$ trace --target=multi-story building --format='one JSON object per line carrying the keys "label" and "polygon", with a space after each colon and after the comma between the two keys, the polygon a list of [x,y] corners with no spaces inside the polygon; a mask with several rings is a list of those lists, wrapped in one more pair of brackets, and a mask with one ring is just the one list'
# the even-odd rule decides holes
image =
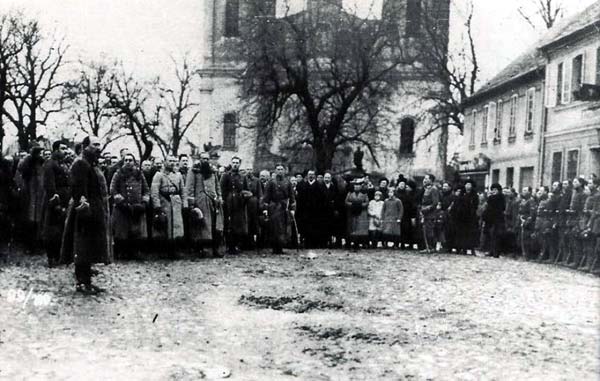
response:
{"label": "multi-story building", "polygon": [[466,101],[464,136],[466,140],[461,153],[459,172],[462,178],[472,178],[481,186],[487,186],[495,182],[515,187],[548,185],[555,181],[570,179],[580,175],[600,174],[600,0],[583,11],[557,24],[529,51],[516,59]]}
{"label": "multi-story building", "polygon": [[[200,124],[203,128],[194,138],[196,145],[210,143],[213,147],[220,146],[221,163],[226,163],[234,155],[242,158],[247,167],[268,167],[275,160],[290,158],[290,152],[285,150],[285,135],[263,135],[255,128],[243,128],[251,118],[243,112],[244,99],[240,95],[241,86],[239,78],[244,66],[236,52],[245,32],[244,20],[259,17],[263,20],[289,16],[276,14],[279,8],[276,0],[241,1],[237,0],[204,0],[205,18],[203,34],[208,47],[204,60],[205,64],[200,73],[203,79],[201,90],[203,94]],[[390,105],[381,105],[390,111],[391,127],[389,133],[377,135],[378,165],[366,153],[364,167],[368,171],[379,171],[391,176],[399,172],[409,176],[417,176],[429,171],[440,176],[443,171],[445,158],[440,153],[441,132],[430,133],[436,119],[432,109],[437,105],[425,96],[434,89],[444,88],[440,81],[419,73],[417,68],[391,98]],[[380,20],[398,19],[398,38],[409,42],[419,38],[423,12],[429,4],[435,4],[437,32],[442,36],[448,36],[449,0],[384,0]],[[339,149],[334,158],[334,170],[341,171],[352,168],[352,153],[363,146],[351,143]],[[310,0],[303,11],[308,13],[327,8],[324,3],[337,5],[337,12],[344,12],[342,0]],[[301,163],[288,161],[293,171],[306,169]],[[256,4],[261,5],[260,14],[256,15]],[[303,157],[312,157],[309,152]]]}
{"label": "multi-story building", "polygon": [[537,49],[532,49],[516,59],[481,88],[465,102],[464,142],[460,158],[459,175],[464,179],[471,178],[481,187],[488,186],[495,182],[517,188],[536,185],[540,170],[539,165],[541,135],[543,134],[543,95],[545,59]]}
{"label": "multi-story building", "polygon": [[556,26],[540,44],[540,49],[547,58],[546,74],[546,102],[547,112],[544,139],[544,158],[542,162],[542,183],[547,184],[557,180],[572,179],[579,175],[600,174],[600,0],[574,17]]}

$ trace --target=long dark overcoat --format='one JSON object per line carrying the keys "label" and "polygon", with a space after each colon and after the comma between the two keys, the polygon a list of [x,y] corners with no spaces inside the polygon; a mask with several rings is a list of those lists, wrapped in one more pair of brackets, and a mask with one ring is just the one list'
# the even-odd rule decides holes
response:
{"label": "long dark overcoat", "polygon": [[229,234],[234,234],[240,236],[246,236],[248,233],[248,225],[247,202],[251,196],[244,196],[245,191],[250,192],[248,187],[247,178],[243,176],[237,171],[231,171],[223,174],[221,181],[221,187],[224,203],[225,223],[225,227]]}
{"label": "long dark overcoat", "polygon": [[[69,180],[69,172],[67,166],[61,163],[56,154],[53,154],[52,158],[47,161],[43,167],[43,179],[45,199],[44,197],[42,232],[42,238],[46,243],[55,242],[60,242],[63,234],[66,214],[71,196],[71,186]],[[58,199],[53,199],[54,195],[58,195]],[[54,201],[50,202],[51,198]]]}
{"label": "long dark overcoat", "polygon": [[[84,151],[84,157],[75,161],[70,170],[70,174],[72,190],[72,198],[68,208],[61,250],[61,263],[67,264],[71,262],[77,264],[110,263],[114,260],[112,244],[112,236],[110,227],[109,196],[105,177],[96,164],[92,153]],[[83,196],[87,201],[89,208],[80,208]]]}
{"label": "long dark overcoat", "polygon": [[296,204],[295,193],[291,184],[286,178],[276,178],[269,181],[266,186],[262,201],[263,206],[268,212],[269,219],[268,226],[268,233],[273,244],[280,247],[286,245],[290,240],[292,231],[290,228],[293,223],[290,212],[296,210]]}

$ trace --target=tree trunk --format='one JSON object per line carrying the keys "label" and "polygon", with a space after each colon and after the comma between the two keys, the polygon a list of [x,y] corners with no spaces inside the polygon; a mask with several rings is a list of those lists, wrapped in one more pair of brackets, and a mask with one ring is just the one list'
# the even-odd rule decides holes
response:
{"label": "tree trunk", "polygon": [[22,151],[28,151],[29,149],[29,141],[27,133],[24,128],[20,128],[18,131],[18,139],[19,149]]}
{"label": "tree trunk", "polygon": [[335,151],[335,147],[331,147],[331,146],[325,143],[320,142],[315,144],[313,153],[314,159],[314,166],[317,173],[322,174],[326,171],[331,169],[334,155]]}

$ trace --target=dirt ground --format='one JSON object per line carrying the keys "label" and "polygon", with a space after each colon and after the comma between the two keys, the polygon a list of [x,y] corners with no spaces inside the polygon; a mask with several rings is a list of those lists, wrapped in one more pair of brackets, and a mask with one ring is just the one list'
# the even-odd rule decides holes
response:
{"label": "dirt ground", "polygon": [[95,281],[108,292],[88,298],[74,292],[72,268],[46,269],[43,257],[16,256],[0,267],[0,379],[192,380],[225,378],[235,380],[398,380],[564,379],[589,380],[600,378],[600,278],[564,268],[512,260],[453,255],[431,255],[383,250],[355,253],[321,250],[276,256],[254,253],[218,259],[150,260],[142,262],[122,262],[98,268],[102,273]]}

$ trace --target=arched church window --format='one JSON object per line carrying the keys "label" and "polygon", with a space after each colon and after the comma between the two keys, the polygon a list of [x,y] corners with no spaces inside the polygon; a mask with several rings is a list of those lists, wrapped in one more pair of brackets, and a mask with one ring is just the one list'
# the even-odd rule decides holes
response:
{"label": "arched church window", "polygon": [[223,124],[224,128],[223,133],[223,149],[232,149],[236,147],[237,118],[237,115],[234,113],[227,113],[224,115]]}
{"label": "arched church window", "polygon": [[225,13],[225,29],[224,33],[225,37],[239,37],[239,0],[226,0]]}
{"label": "arched church window", "polygon": [[421,0],[407,0],[406,13],[406,37],[414,37],[418,36],[421,28],[421,24],[422,8]]}
{"label": "arched church window", "polygon": [[415,121],[411,118],[403,118],[400,123],[400,154],[412,154],[413,152],[414,139],[415,127]]}

